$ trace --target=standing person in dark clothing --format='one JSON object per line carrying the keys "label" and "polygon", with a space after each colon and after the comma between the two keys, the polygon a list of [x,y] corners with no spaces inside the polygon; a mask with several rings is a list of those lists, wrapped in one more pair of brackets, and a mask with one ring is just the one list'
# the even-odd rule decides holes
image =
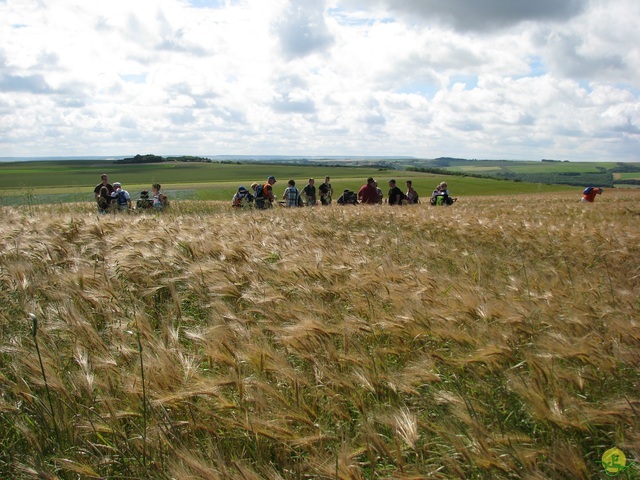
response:
{"label": "standing person in dark clothing", "polygon": [[108,174],[101,174],[101,183],[97,185],[94,189],[94,193],[95,199],[98,204],[98,208],[100,213],[105,213],[109,208],[111,201],[112,195],[115,190],[113,186],[108,182]]}
{"label": "standing person in dark clothing", "polygon": [[94,193],[96,200],[97,200],[100,194],[100,191],[102,187],[106,187],[108,192],[109,196],[114,192],[114,188],[108,181],[108,175],[106,174],[102,174],[101,177],[101,183],[98,184],[94,189]]}
{"label": "standing person in dark clothing", "polygon": [[375,182],[373,178],[369,177],[366,184],[362,186],[358,192],[358,199],[360,203],[372,205],[378,203],[378,193],[376,188],[374,185]]}
{"label": "standing person in dark clothing", "polygon": [[315,206],[317,202],[316,197],[316,191],[315,182],[314,178],[310,178],[308,184],[303,188],[302,193],[306,206]]}
{"label": "standing person in dark clothing", "polygon": [[319,190],[321,203],[323,205],[330,205],[332,201],[333,189],[330,182],[330,177],[326,175],[324,183],[321,184],[318,189]]}
{"label": "standing person in dark clothing", "polygon": [[390,188],[388,201],[389,205],[402,205],[403,201],[406,196],[402,191],[396,184],[395,179],[391,179],[388,183]]}

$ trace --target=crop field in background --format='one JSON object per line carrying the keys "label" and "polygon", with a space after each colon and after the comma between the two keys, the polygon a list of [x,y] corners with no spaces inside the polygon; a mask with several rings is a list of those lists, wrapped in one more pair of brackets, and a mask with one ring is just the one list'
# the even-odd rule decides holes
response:
{"label": "crop field in background", "polygon": [[485,160],[471,160],[444,157],[425,161],[418,160],[412,165],[406,165],[406,169],[434,173],[441,173],[450,172],[454,175],[464,175],[485,177],[532,183],[569,185],[576,187],[597,186],[611,188],[639,188],[640,183],[637,179],[640,174],[640,163],[636,162],[617,163],[609,162],[573,162],[550,160],[537,162],[531,161]]}
{"label": "crop field in background", "polygon": [[93,203],[0,208],[0,478],[300,479],[605,478],[601,455],[614,446],[623,451],[631,465],[621,478],[639,478],[640,434],[640,190],[607,190],[592,205],[581,204],[574,192],[527,196],[466,196],[450,207],[339,206],[261,211],[230,211],[227,202],[179,201],[163,214],[97,215]]}
{"label": "crop field in background", "polygon": [[316,178],[316,187],[329,175],[337,198],[345,188],[357,191],[365,182],[367,177],[372,176],[377,179],[385,194],[388,190],[387,181],[392,178],[396,179],[400,187],[404,189],[404,181],[411,179],[422,198],[428,198],[437,184],[444,180],[450,181],[452,195],[538,194],[574,190],[578,196],[580,189],[565,186],[460,177],[451,180],[448,176],[371,167],[328,167],[295,165],[175,163],[126,165],[92,161],[61,161],[57,162],[34,162],[0,163],[0,205],[32,205],[46,203],[93,202],[93,189],[99,181],[101,173],[108,173],[111,182],[120,181],[135,199],[141,190],[149,190],[152,182],[162,183],[164,192],[174,199],[213,200],[229,201],[241,183],[247,187],[254,181],[265,182],[269,175],[275,175],[278,180],[275,189],[276,194],[281,196],[289,179],[294,179],[301,189],[311,177]]}

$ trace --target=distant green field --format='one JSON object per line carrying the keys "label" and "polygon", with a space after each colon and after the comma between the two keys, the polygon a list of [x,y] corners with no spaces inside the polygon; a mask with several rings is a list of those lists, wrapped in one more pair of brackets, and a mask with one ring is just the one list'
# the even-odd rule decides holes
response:
{"label": "distant green field", "polygon": [[629,172],[627,173],[623,173],[619,174],[622,179],[629,180],[633,179],[636,180],[640,180],[640,172]]}
{"label": "distant green field", "polygon": [[447,170],[458,172],[477,173],[497,172],[503,170],[499,167],[495,166],[459,166],[447,168]]}
{"label": "distant green field", "polygon": [[174,199],[187,198],[206,200],[230,200],[240,183],[248,187],[253,181],[264,182],[270,174],[278,179],[275,189],[276,195],[282,196],[288,179],[294,179],[298,187],[303,187],[311,176],[315,178],[317,187],[329,174],[336,198],[346,188],[357,191],[369,176],[376,178],[385,195],[388,190],[388,179],[395,178],[402,189],[406,180],[411,179],[421,198],[428,198],[435,187],[441,181],[446,180],[453,195],[529,194],[570,190],[571,187],[464,177],[454,177],[424,173],[366,167],[337,167],[257,164],[175,163],[124,165],[95,161],[41,162],[0,163],[0,204],[5,205],[93,201],[93,188],[98,183],[102,173],[107,173],[111,182],[120,181],[135,200],[141,190],[148,189],[153,182],[161,183],[165,192]]}
{"label": "distant green field", "polygon": [[487,162],[487,164],[480,165],[470,164],[445,167],[448,170],[459,172],[476,173],[482,173],[506,171],[511,171],[515,173],[536,173],[540,174],[545,173],[597,173],[603,169],[608,169],[616,167],[614,163],[564,162],[525,162],[504,162],[499,165],[491,164],[494,162]]}
{"label": "distant green field", "polygon": [[564,163],[560,163],[542,162],[542,163],[531,165],[517,165],[509,168],[509,170],[518,173],[575,173],[596,173],[605,169],[615,168],[615,163]]}
{"label": "distant green field", "polygon": [[411,165],[407,165],[407,170],[415,169],[426,172],[439,173],[450,172],[455,175],[465,175],[477,177],[484,177],[550,185],[568,185],[576,188],[591,185],[599,185],[605,187],[637,188],[635,184],[640,174],[640,162],[581,162],[553,161],[489,160],[474,160],[443,157],[430,160],[420,160]]}

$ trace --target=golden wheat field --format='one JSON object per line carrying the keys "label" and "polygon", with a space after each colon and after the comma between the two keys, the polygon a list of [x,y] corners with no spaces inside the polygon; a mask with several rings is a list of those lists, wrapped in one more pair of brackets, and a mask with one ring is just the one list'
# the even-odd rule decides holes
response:
{"label": "golden wheat field", "polygon": [[626,454],[628,468],[620,478],[640,478],[640,394],[640,190],[607,190],[593,205],[578,203],[579,195],[467,197],[450,207],[339,206],[235,212],[224,202],[175,202],[165,214],[96,215],[93,204],[0,208],[0,478],[86,479],[90,478],[213,479],[553,479],[605,478],[602,455],[614,446]]}

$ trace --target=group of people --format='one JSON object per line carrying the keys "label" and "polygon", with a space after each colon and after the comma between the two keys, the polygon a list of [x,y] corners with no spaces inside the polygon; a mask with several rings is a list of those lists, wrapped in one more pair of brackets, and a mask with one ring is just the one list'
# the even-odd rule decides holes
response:
{"label": "group of people", "polygon": [[[108,174],[101,174],[101,182],[94,189],[94,193],[98,208],[98,212],[102,214],[118,211],[130,211],[134,209],[130,193],[122,187],[120,182],[109,183]],[[155,182],[152,186],[152,195],[149,199],[149,191],[141,191],[139,200],[136,201],[135,209],[144,210],[162,210],[168,206],[168,198],[165,194],[161,192],[161,185]]]}
{"label": "group of people", "polygon": [[[316,206],[319,198],[320,204],[326,206],[331,204],[334,192],[329,175],[325,177],[324,182],[316,188],[314,178],[310,178],[304,188],[298,190],[295,180],[290,179],[280,201],[276,197],[272,188],[277,179],[270,175],[264,184],[255,182],[250,185],[251,191],[241,184],[233,197],[231,205],[235,208],[251,207],[261,209],[271,208],[275,204],[290,207]],[[155,182],[151,188],[151,198],[148,191],[142,191],[134,207],[130,193],[123,188],[120,182],[109,183],[108,174],[101,174],[101,182],[95,187],[94,191],[99,213],[104,214],[115,211],[148,210],[164,210],[168,205],[168,198],[161,190],[161,185]],[[406,205],[419,203],[419,195],[413,187],[411,179],[405,182],[406,192],[397,186],[395,178],[388,181],[389,189],[386,201],[383,192],[374,178],[370,177],[357,193],[346,188],[337,200],[338,205],[375,204]],[[446,182],[440,182],[433,191],[430,200],[430,205],[452,205],[457,199],[450,196]],[[603,188],[589,186],[583,192],[582,201],[592,203],[597,195],[602,194]]]}
{"label": "group of people", "polygon": [[[252,207],[260,209],[270,208],[276,204],[286,207],[318,206],[318,196],[321,205],[331,205],[334,191],[328,175],[323,183],[316,188],[314,179],[310,178],[304,188],[298,190],[294,179],[289,180],[281,199],[278,200],[272,189],[277,180],[271,175],[264,184],[252,183],[249,189],[241,185],[233,196],[232,206],[236,208]],[[339,205],[372,204],[406,205],[419,203],[419,195],[413,187],[411,179],[406,181],[406,192],[397,186],[396,179],[388,180],[389,189],[386,201],[383,192],[373,177],[369,177],[366,183],[356,193],[346,188],[337,200]],[[439,196],[450,198],[444,181],[437,189]],[[442,202],[438,204],[451,204]]]}
{"label": "group of people", "polygon": [[277,181],[274,176],[269,176],[266,183],[262,184],[255,182],[250,185],[251,192],[244,186],[240,186],[232,199],[232,206],[235,208],[254,207],[260,209],[270,208],[275,204],[279,204],[285,207],[291,207],[314,206],[318,204],[318,196],[321,205],[330,205],[332,202],[333,190],[329,176],[325,177],[324,182],[316,188],[314,178],[310,178],[304,188],[300,190],[296,186],[295,180],[290,179],[280,201],[277,199],[273,191],[273,186]]}
{"label": "group of people", "polygon": [[[365,184],[360,188],[356,194],[346,189],[338,200],[338,204],[381,204],[385,202],[383,192],[376,181],[370,176]],[[406,181],[406,192],[404,192],[398,187],[395,178],[388,181],[389,188],[388,195],[386,202],[390,205],[402,205],[419,203],[419,196],[413,187],[411,179]]]}

